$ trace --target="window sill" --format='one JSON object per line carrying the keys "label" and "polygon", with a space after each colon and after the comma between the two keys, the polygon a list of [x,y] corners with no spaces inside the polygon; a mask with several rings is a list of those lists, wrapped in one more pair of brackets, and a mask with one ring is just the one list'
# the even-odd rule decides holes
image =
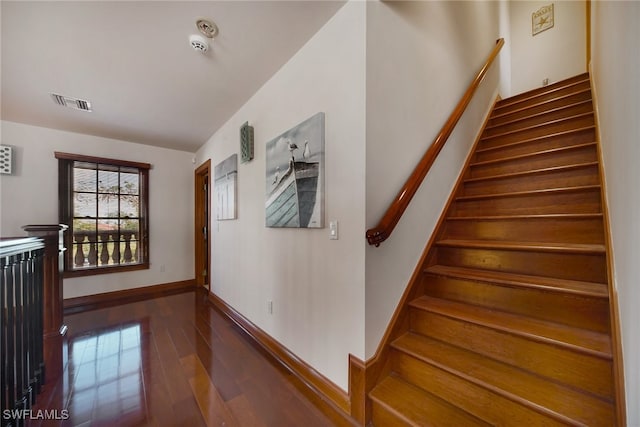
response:
{"label": "window sill", "polygon": [[151,268],[150,267],[149,263],[142,263],[138,264],[128,265],[113,266],[101,267],[97,267],[84,269],[65,271],[64,270],[63,277],[66,278],[83,277],[88,276],[106,274],[124,272],[142,270]]}

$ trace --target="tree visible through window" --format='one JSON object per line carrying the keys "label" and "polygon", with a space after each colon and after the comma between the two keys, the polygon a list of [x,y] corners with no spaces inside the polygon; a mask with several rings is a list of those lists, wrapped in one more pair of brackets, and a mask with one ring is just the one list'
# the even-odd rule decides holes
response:
{"label": "tree visible through window", "polygon": [[70,226],[66,236],[67,254],[65,258],[65,270],[69,275],[94,274],[131,269],[148,268],[148,210],[147,205],[149,164],[118,160],[99,158],[56,152],[60,167],[59,185],[60,189],[60,221]]}

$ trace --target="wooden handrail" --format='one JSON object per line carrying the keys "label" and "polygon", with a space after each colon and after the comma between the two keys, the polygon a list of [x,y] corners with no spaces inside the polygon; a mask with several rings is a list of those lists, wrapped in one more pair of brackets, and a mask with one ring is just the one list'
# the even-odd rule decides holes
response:
{"label": "wooden handrail", "polygon": [[369,244],[378,246],[390,236],[421,184],[452,132],[471,100],[475,92],[504,44],[504,38],[496,40],[496,45],[483,66],[461,99],[437,136],[397,195],[376,227],[366,231],[366,236]]}

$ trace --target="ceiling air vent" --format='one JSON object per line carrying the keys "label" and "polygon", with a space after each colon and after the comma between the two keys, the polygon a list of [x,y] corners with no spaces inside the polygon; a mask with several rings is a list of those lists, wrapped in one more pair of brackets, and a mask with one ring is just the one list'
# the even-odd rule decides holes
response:
{"label": "ceiling air vent", "polygon": [[91,104],[89,101],[79,99],[65,96],[53,93],[51,93],[52,98],[54,102],[58,105],[67,107],[72,108],[78,110],[90,112],[92,111]]}

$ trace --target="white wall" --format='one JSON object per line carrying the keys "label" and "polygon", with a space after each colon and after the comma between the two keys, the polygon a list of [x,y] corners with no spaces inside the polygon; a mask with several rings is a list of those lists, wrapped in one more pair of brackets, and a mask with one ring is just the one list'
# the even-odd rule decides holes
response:
{"label": "white wall", "polygon": [[599,120],[607,189],[607,194],[613,243],[615,283],[618,293],[624,360],[628,427],[640,427],[640,335],[637,330],[640,323],[640,264],[638,260],[640,248],[640,169],[637,165],[640,161],[640,85],[638,78],[640,74],[640,51],[637,44],[640,39],[640,2],[619,2],[593,1],[592,6],[592,72],[597,95]]}
{"label": "white wall", "polygon": [[510,10],[510,0],[499,0],[499,28],[500,36],[505,39],[505,43],[501,52],[499,65],[500,71],[500,80],[499,93],[502,98],[507,98],[512,94],[511,87],[511,49],[512,40],[511,33]]}
{"label": "white wall", "polygon": [[[510,1],[511,63],[512,76],[511,81],[511,96],[537,87],[541,87],[543,79],[548,78],[550,83],[558,81],[586,72],[586,1],[559,1],[545,0],[543,1]],[[532,26],[531,17],[533,12],[552,3],[554,4],[554,26],[532,37]]]}
{"label": "white wall", "polygon": [[[239,150],[239,128],[246,120],[255,128],[255,159],[238,167],[238,220],[212,223],[212,291],[273,337],[343,389],[348,389],[348,353],[364,357],[364,255],[365,85],[365,2],[352,2],[347,4],[237,112],[209,140],[197,153],[197,165],[210,158],[213,166]],[[265,227],[265,143],[318,112],[325,112],[325,164],[325,222],[339,220],[339,240],[329,240],[328,229],[277,229]],[[273,300],[273,315],[267,312],[267,300]]]}
{"label": "white wall", "polygon": [[[419,160],[433,140],[494,47],[499,35],[499,2],[367,2],[367,81],[366,224],[368,228],[375,226]],[[366,246],[366,358],[373,356],[403,291],[432,232],[484,119],[498,92],[498,63],[491,70],[411,204],[390,238],[377,248]]]}
{"label": "white wall", "polygon": [[[150,185],[150,269],[131,272],[107,274],[78,278],[65,279],[63,294],[68,298],[190,279],[194,278],[193,255],[193,153],[189,153],[127,142],[3,121],[1,130],[2,144],[14,146],[15,175],[0,175],[0,198],[1,202],[0,235],[5,236],[25,236],[21,226],[28,224],[58,224],[58,161],[54,157],[54,151],[58,151],[143,162],[153,164],[149,173]],[[159,270],[162,264],[165,268],[163,273]]]}

